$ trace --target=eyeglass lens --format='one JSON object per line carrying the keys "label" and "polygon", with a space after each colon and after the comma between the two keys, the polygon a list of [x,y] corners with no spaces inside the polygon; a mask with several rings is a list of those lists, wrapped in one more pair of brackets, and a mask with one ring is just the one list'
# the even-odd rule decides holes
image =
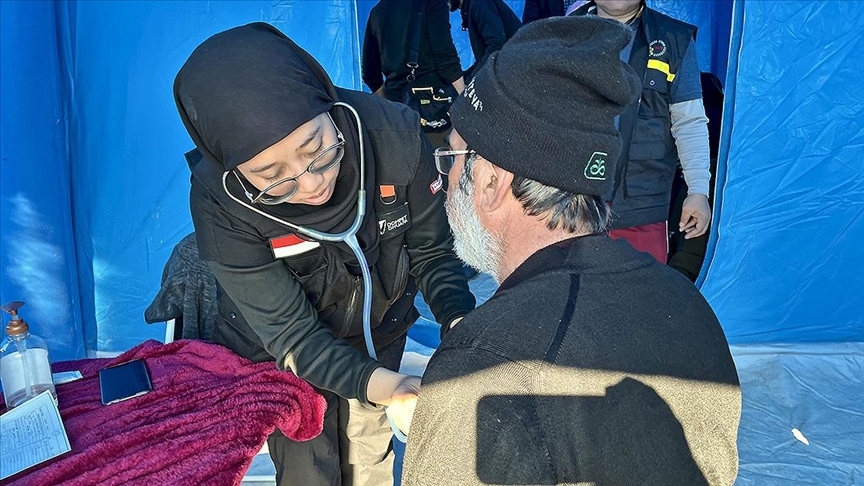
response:
{"label": "eyeglass lens", "polygon": [[[453,155],[446,154],[446,152],[452,150],[448,147],[442,147],[435,151],[434,155],[437,169],[442,175],[448,175],[453,166],[455,162],[455,156]],[[440,154],[443,152],[444,154]]]}
{"label": "eyeglass lens", "polygon": [[340,141],[321,152],[305,171],[299,175],[292,178],[279,181],[272,185],[266,188],[258,198],[259,201],[265,204],[279,204],[291,198],[297,192],[297,179],[307,172],[319,174],[329,171],[338,165],[341,161],[344,155],[344,149],[343,142]]}

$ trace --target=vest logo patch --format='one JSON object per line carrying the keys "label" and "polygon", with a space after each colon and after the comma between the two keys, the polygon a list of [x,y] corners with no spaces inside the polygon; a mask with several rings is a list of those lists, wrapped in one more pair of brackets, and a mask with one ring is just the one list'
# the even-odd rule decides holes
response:
{"label": "vest logo patch", "polygon": [[269,239],[275,259],[284,258],[302,254],[320,247],[320,242],[304,240],[293,234]]}
{"label": "vest logo patch", "polygon": [[432,194],[434,195],[438,193],[443,187],[443,181],[440,173],[439,172],[437,179],[431,183],[429,187]]}
{"label": "vest logo patch", "polygon": [[584,170],[584,176],[588,179],[602,181],[606,180],[606,158],[608,154],[604,152],[595,151],[592,155]]}
{"label": "vest logo patch", "polygon": [[411,221],[409,208],[407,203],[404,204],[386,212],[378,214],[379,234],[383,240],[403,233],[411,227]]}
{"label": "vest logo patch", "polygon": [[666,54],[667,50],[667,44],[662,40],[653,40],[649,45],[649,56],[655,58],[661,57]]}

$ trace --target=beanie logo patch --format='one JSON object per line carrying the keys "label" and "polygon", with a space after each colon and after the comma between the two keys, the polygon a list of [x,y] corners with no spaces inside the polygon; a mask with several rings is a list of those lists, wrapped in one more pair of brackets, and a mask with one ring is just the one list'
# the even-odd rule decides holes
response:
{"label": "beanie logo patch", "polygon": [[584,177],[591,180],[606,181],[606,158],[608,154],[604,152],[594,151],[584,170]]}
{"label": "beanie logo patch", "polygon": [[464,96],[470,100],[470,104],[474,109],[476,111],[483,111],[483,106],[482,102],[477,95],[474,85],[475,78],[471,80],[471,81],[465,89]]}

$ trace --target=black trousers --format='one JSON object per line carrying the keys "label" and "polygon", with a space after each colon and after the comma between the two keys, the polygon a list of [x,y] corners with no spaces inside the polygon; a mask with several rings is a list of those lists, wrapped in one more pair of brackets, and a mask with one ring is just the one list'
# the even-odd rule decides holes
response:
{"label": "black trousers", "polygon": [[[394,457],[392,446],[392,435],[383,408],[364,405],[356,400],[342,398],[328,391],[319,390],[326,399],[328,408],[325,412],[323,430],[319,436],[306,442],[298,442],[288,439],[278,429],[267,439],[270,455],[276,468],[276,483],[281,486],[347,486],[351,485],[392,486],[394,479],[393,475]],[[406,336],[378,351],[379,361],[390,370],[398,371],[406,340]]]}

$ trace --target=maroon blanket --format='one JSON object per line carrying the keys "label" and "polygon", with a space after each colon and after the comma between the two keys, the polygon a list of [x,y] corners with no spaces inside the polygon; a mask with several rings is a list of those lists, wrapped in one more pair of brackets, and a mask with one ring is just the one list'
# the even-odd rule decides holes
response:
{"label": "maroon blanket", "polygon": [[[127,485],[190,484],[237,485],[269,434],[277,427],[288,437],[301,441],[313,438],[321,432],[326,401],[310,385],[290,373],[278,370],[273,363],[252,363],[219,346],[199,341],[184,340],[165,345],[150,340],[113,359],[93,359],[55,363],[54,372],[80,370],[84,377],[80,380],[57,386],[59,406],[72,451],[7,479],[9,486],[61,484],[78,485]],[[136,358],[145,359],[154,390],[144,395],[108,406],[101,405],[97,371]]]}

